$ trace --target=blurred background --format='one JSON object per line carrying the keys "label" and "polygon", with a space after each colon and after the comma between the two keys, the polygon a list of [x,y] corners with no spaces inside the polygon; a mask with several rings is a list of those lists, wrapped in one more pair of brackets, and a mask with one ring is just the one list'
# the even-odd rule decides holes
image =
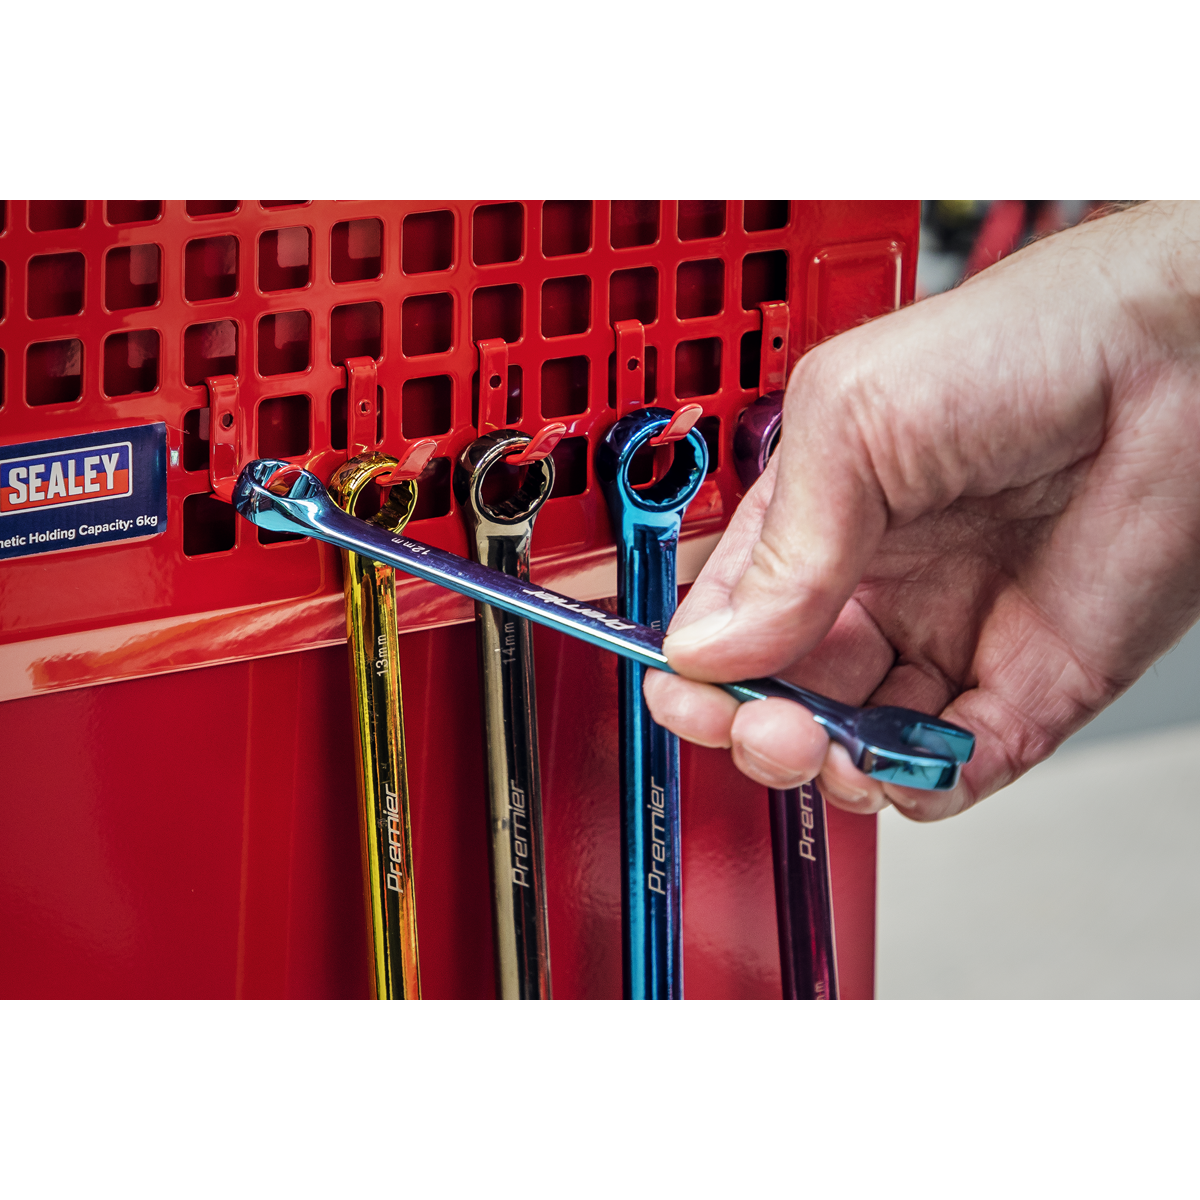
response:
{"label": "blurred background", "polygon": [[[1200,847],[1200,630],[1197,626],[1118,701],[1021,780],[958,817],[928,825],[914,824],[890,809],[881,814],[876,995],[894,998],[1200,998],[1200,876],[1191,863]],[[917,298],[937,294],[1037,237],[1079,222],[1102,206],[1098,201],[927,201],[923,203]]]}

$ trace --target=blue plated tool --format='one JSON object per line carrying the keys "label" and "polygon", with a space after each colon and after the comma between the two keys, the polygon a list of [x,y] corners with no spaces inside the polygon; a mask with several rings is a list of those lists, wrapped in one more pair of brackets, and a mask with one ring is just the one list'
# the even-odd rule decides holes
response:
{"label": "blue plated tool", "polygon": [[[624,657],[619,662],[619,683],[624,985],[626,999],[682,999],[682,951],[679,739],[652,720],[641,693],[646,666]],[[676,553],[683,512],[698,491],[707,471],[708,454],[704,439],[694,428],[674,444],[671,464],[661,479],[636,488],[629,477],[636,456],[661,437],[676,414],[661,408],[641,408],[620,419],[597,446],[596,473],[608,505],[618,545],[618,606],[621,617],[664,631],[677,606]]]}
{"label": "blue plated tool", "polygon": [[[257,526],[319,539],[593,644],[650,667],[672,671],[662,647],[663,633],[400,534],[390,533],[339,510],[316,475],[281,460],[260,459],[250,462],[239,475],[232,497],[237,512]],[[881,780],[919,789],[942,790],[954,787],[974,748],[974,735],[956,725],[917,711],[889,706],[862,708],[844,704],[776,678],[763,678],[717,685],[740,701],[778,697],[798,702],[843,746],[859,770]]]}
{"label": "blue plated tool", "polygon": [[[768,789],[768,794],[783,999],[791,1000],[838,999],[835,932],[824,798],[814,781],[793,789]],[[778,443],[781,430],[783,392],[773,390],[744,409],[734,433],[734,463],[744,486],[749,488],[765,468]]]}

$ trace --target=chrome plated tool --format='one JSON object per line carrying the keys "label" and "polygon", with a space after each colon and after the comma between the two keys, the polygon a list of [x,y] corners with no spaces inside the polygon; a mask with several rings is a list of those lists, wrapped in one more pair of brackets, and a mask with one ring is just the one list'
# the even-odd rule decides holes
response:
{"label": "chrome plated tool", "polygon": [[[315,474],[281,460],[261,459],[250,462],[239,475],[233,498],[236,510],[252,523],[268,529],[311,536],[349,550],[639,662],[666,671],[672,670],[662,649],[663,633],[404,536],[391,534],[339,510]],[[775,677],[715,685],[741,701],[775,696],[799,702],[849,754],[856,767],[874,778],[914,788],[941,790],[952,788],[974,750],[974,734],[932,715],[890,706],[862,708],[844,704]]]}
{"label": "chrome plated tool", "polygon": [[[628,999],[683,999],[679,753],[678,738],[652,720],[641,691],[646,666],[625,657],[618,664],[619,680],[624,995]],[[659,408],[639,408],[620,419],[597,446],[596,473],[607,501],[618,544],[618,604],[620,616],[663,632],[677,606],[676,553],[683,512],[704,481],[708,459],[704,438],[689,425],[675,441],[671,462],[663,477],[640,488],[631,483],[630,470],[638,453],[663,442],[662,436],[676,421],[675,413]]]}
{"label": "chrome plated tool", "polygon": [[[791,1000],[838,999],[835,934],[827,837],[825,800],[814,782],[786,790],[768,789],[768,793],[783,998]],[[765,468],[778,443],[781,428],[783,393],[777,390],[763,396],[743,410],[734,434],[735,467],[747,489]]]}
{"label": "chrome plated tool", "polygon": [[[532,636],[528,621],[491,604],[475,601],[486,745],[491,834],[494,941],[498,992],[501,999],[551,999],[551,988]],[[507,498],[491,502],[484,496],[490,474],[504,472],[504,461],[523,452],[531,443],[529,435],[502,429],[480,437],[464,450],[455,468],[454,491],[469,521],[476,561],[526,584],[529,579],[529,550],[535,516],[554,487],[554,465],[548,456],[527,462],[523,483]]]}
{"label": "chrome plated tool", "polygon": [[[360,827],[376,998],[387,1000],[420,999],[420,983],[415,895],[400,686],[394,568],[343,546],[347,624],[355,723],[360,752],[356,762],[360,802]],[[367,453],[349,460],[335,472],[328,487],[335,502],[350,515],[367,485],[392,473],[398,460],[380,453]],[[414,480],[395,482],[383,507],[370,519],[369,526],[384,535],[400,533],[411,515],[418,496]]]}

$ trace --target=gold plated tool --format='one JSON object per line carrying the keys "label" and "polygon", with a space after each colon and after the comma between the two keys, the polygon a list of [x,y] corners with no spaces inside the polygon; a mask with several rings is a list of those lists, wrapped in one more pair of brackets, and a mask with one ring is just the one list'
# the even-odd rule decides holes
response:
{"label": "gold plated tool", "polygon": [[[343,549],[347,622],[355,721],[360,750],[356,763],[360,801],[360,825],[375,991],[377,999],[420,999],[420,984],[415,897],[398,657],[394,569]],[[328,492],[341,509],[352,514],[366,485],[396,469],[397,460],[381,453],[369,453],[350,459],[333,474]],[[416,504],[416,482],[404,479],[391,487],[388,500],[369,523],[396,534],[404,528]]]}

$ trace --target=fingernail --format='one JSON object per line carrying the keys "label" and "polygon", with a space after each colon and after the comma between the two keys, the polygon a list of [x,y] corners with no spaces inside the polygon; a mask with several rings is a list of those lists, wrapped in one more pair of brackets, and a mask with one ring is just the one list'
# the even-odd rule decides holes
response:
{"label": "fingernail", "polygon": [[797,774],[774,760],[741,746],[739,750],[740,755],[767,786],[777,786],[781,788],[797,786]]}
{"label": "fingernail", "polygon": [[665,640],[664,647],[670,650],[690,649],[714,639],[731,621],[733,614],[732,609],[726,608],[711,613],[677,630],[672,631]]}

